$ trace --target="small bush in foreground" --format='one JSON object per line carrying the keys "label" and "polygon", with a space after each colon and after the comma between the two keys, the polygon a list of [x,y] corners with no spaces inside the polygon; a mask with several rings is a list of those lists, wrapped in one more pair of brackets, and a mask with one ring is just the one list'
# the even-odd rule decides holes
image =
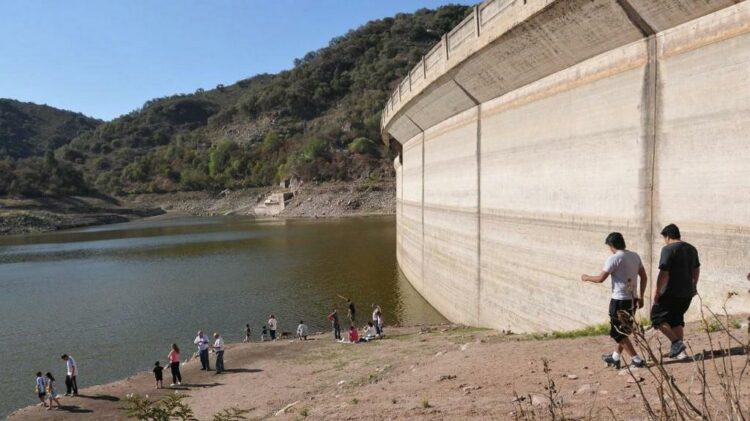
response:
{"label": "small bush in foreground", "polygon": [[[196,420],[192,410],[188,404],[183,401],[187,395],[176,392],[158,400],[151,400],[148,395],[142,397],[138,395],[130,394],[126,397],[127,403],[125,410],[128,417],[140,420],[153,421],[169,421],[173,420],[188,421]],[[212,421],[238,421],[248,419],[244,416],[250,411],[233,407],[225,409],[213,416]]]}

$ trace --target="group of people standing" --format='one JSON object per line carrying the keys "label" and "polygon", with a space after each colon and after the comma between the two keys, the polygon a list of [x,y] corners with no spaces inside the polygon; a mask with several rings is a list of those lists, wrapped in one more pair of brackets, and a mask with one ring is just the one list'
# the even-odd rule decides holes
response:
{"label": "group of people standing", "polygon": [[[193,342],[197,347],[198,354],[201,365],[201,370],[210,371],[209,351],[214,352],[216,356],[215,365],[217,375],[225,371],[223,358],[224,352],[224,341],[222,336],[217,331],[213,335],[213,344],[208,336],[201,330],[199,330]],[[180,349],[178,345],[173,343],[167,358],[172,377],[171,387],[182,385],[182,378],[180,370],[181,358]],[[157,388],[163,388],[163,373],[164,367],[161,366],[159,361],[156,360],[153,371]]]}
{"label": "group of people standing", "polygon": [[[53,402],[56,403],[58,408],[62,407],[59,399],[59,395],[55,387],[55,378],[51,372],[47,372],[43,376],[41,372],[37,372],[36,375],[35,387],[41,406],[45,406],[50,411],[53,407]],[[65,381],[66,387],[66,391],[65,396],[78,396],[77,378],[78,374],[78,368],[74,358],[64,353],[61,358],[66,364],[66,377]]]}
{"label": "group of people standing", "polygon": [[[363,329],[363,334],[360,336],[356,326],[356,309],[355,305],[351,299],[338,294],[338,297],[345,301],[347,310],[347,317],[349,320],[349,325],[348,338],[350,343],[357,343],[366,342],[373,339],[382,338],[384,335],[383,329],[384,321],[380,306],[376,304],[372,304],[372,319],[367,322]],[[331,322],[335,341],[336,340],[342,341],[340,321],[338,313],[338,306],[334,305],[332,311],[327,318]]]}
{"label": "group of people standing", "polygon": [[[661,232],[665,245],[661,251],[658,274],[650,311],[650,318],[653,327],[663,333],[671,342],[669,357],[679,359],[688,358],[684,341],[684,315],[689,308],[693,297],[697,294],[697,288],[700,275],[700,264],[697,249],[689,243],[682,241],[679,228],[673,224],[668,224]],[[629,367],[643,367],[645,363],[634,347],[628,336],[632,333],[636,310],[643,307],[648,277],[640,257],[637,253],[627,250],[625,240],[621,233],[613,232],[606,237],[605,242],[612,254],[607,259],[599,275],[582,275],[580,280],[587,282],[600,283],[612,276],[612,295],[609,305],[610,335],[617,344],[615,351],[601,356],[604,362],[617,369],[621,368],[623,350],[631,356]]]}

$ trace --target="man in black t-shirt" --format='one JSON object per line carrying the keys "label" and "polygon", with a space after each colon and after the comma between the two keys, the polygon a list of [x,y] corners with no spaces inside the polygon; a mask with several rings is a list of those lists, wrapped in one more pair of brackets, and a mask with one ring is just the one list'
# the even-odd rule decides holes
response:
{"label": "man in black t-shirt", "polygon": [[683,359],[687,357],[683,341],[684,315],[690,305],[692,298],[697,292],[697,288],[700,272],[700,264],[696,248],[685,242],[681,241],[681,235],[678,226],[671,224],[665,227],[661,232],[666,244],[662,249],[660,258],[658,275],[651,313],[652,325],[660,330],[671,342],[670,357]]}

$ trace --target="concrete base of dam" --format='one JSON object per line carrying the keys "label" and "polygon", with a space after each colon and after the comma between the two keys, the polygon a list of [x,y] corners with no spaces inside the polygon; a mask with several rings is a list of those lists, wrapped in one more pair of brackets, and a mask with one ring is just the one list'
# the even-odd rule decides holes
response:
{"label": "concrete base of dam", "polygon": [[[397,176],[398,262],[414,287],[452,322],[518,331],[562,330],[605,321],[610,287],[580,282],[580,273],[598,273],[608,253],[602,241],[609,232],[622,231],[630,249],[641,254],[653,288],[662,241],[658,231],[669,222],[680,226],[684,239],[698,248],[702,264],[699,291],[705,305],[719,311],[730,291],[743,293],[727,302],[730,313],[750,309],[746,278],[750,264],[750,3],[737,1],[673,0],[494,0],[477,5],[473,14],[443,39],[402,82],[384,111],[383,130],[402,144],[402,153],[395,163]],[[694,318],[699,308],[696,299],[690,312]]]}

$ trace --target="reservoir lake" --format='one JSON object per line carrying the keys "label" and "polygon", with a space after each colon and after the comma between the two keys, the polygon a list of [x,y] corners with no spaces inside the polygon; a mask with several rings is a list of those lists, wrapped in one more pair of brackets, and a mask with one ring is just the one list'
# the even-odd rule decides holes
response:
{"label": "reservoir lake", "polygon": [[386,324],[403,325],[446,322],[413,288],[397,268],[395,216],[307,220],[259,220],[248,217],[186,217],[166,219],[155,219],[51,233],[0,237],[0,321],[0,352],[3,356],[0,366],[0,420],[15,409],[38,402],[33,388],[36,371],[54,373],[59,393],[64,393],[65,364],[59,356],[66,352],[75,358],[79,367],[79,388],[108,382],[150,369],[157,359],[164,364],[171,342],[180,345],[184,358],[196,351],[192,342],[198,329],[221,332],[228,343],[242,341],[245,323],[250,323],[255,342],[270,313],[277,315],[280,331],[294,332],[301,318],[310,326],[310,332],[331,331],[326,316],[336,303],[343,323],[346,318],[346,305],[335,295],[340,294],[354,299],[360,324],[370,316],[372,303],[381,304]]}

